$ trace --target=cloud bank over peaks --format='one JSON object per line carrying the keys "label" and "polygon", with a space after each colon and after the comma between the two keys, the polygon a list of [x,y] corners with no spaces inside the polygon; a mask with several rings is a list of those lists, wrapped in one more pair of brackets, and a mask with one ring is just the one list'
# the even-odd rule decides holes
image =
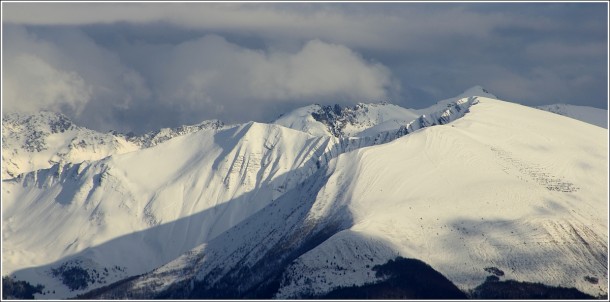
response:
{"label": "cloud bank over peaks", "polygon": [[35,112],[41,110],[48,110],[58,112],[64,111],[73,112],[78,115],[82,112],[83,108],[91,99],[91,89],[78,74],[74,72],[56,69],[38,56],[23,53],[16,55],[5,61],[3,68],[6,76],[3,82],[4,90],[4,110],[11,112]]}
{"label": "cloud bank over peaks", "polygon": [[354,99],[364,100],[386,98],[392,90],[398,87],[392,80],[391,71],[381,64],[368,62],[356,53],[341,45],[326,43],[319,40],[312,40],[305,43],[301,49],[294,53],[275,50],[261,51],[245,48],[228,42],[222,37],[215,35],[207,35],[199,39],[180,44],[171,50],[167,63],[166,76],[156,72],[158,84],[165,99],[182,100],[190,105],[219,101],[230,104],[231,100],[268,102],[279,101],[309,102],[313,99],[325,98]]}
{"label": "cloud bank over peaks", "polygon": [[176,44],[131,41],[112,51],[101,46],[79,29],[70,27],[35,29],[21,26],[10,25],[5,27],[4,88],[4,110],[8,112],[34,112],[42,109],[62,112],[86,126],[99,130],[146,131],[158,128],[197,122],[205,119],[218,118],[231,122],[268,119],[270,110],[278,110],[276,105],[287,107],[324,101],[350,103],[387,99],[398,94],[400,87],[389,69],[382,64],[368,60],[345,46],[315,39],[307,41],[295,50],[271,49],[252,49],[229,42],[220,35],[210,34]]}
{"label": "cloud bank over peaks", "polygon": [[78,121],[84,121],[87,126],[100,129],[107,123],[112,122],[110,115],[114,110],[131,108],[132,103],[150,96],[150,92],[146,86],[144,78],[136,71],[124,65],[116,54],[101,47],[79,29],[67,28],[47,30],[42,34],[21,26],[5,26],[3,30],[3,96],[3,109],[7,112],[34,112],[45,110],[61,112]]}

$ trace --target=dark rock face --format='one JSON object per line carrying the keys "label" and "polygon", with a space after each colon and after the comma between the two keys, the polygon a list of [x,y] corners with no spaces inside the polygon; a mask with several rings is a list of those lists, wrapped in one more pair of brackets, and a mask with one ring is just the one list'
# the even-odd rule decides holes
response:
{"label": "dark rock face", "polygon": [[[366,115],[369,111],[369,105],[365,104],[359,104],[352,107],[343,107],[339,105],[329,106],[321,106],[319,110],[310,114],[315,120],[324,124],[335,137],[341,138],[346,136],[345,129],[347,125],[356,125],[364,123],[358,119],[359,116]],[[447,104],[446,108],[420,116],[415,120],[402,126],[398,131],[397,136],[402,136],[420,129],[437,125],[443,125],[451,122],[467,113],[471,105],[479,102],[474,98],[470,98],[465,102],[456,102]]]}
{"label": "dark rock face", "polygon": [[47,149],[47,145],[45,139],[45,138],[48,134],[41,131],[36,130],[32,130],[25,139],[24,143],[22,147],[25,150],[29,152],[40,152]]}
{"label": "dark rock face", "polygon": [[337,104],[333,106],[322,106],[320,110],[311,114],[313,118],[317,121],[322,123],[326,125],[332,134],[337,137],[341,137],[344,135],[343,130],[347,124],[354,123],[356,111],[362,109],[357,106],[352,108],[348,107],[342,107]]}
{"label": "dark rock face", "polygon": [[75,128],[74,127],[71,121],[65,116],[61,114],[58,114],[54,119],[50,120],[49,125],[52,133],[62,133],[73,128]]}

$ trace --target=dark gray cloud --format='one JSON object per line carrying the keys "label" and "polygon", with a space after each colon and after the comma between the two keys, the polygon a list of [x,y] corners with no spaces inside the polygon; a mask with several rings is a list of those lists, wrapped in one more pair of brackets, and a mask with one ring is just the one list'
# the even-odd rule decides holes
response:
{"label": "dark gray cloud", "polygon": [[388,100],[406,107],[418,108],[457,94],[478,83],[504,99],[530,105],[546,104],[559,102],[607,108],[607,42],[607,3],[360,3],[260,3],[248,4],[218,3],[3,3],[3,110],[8,111],[60,110],[90,127],[103,130],[142,131],[218,118],[231,122],[252,120],[269,121],[285,110],[311,103],[350,103]]}

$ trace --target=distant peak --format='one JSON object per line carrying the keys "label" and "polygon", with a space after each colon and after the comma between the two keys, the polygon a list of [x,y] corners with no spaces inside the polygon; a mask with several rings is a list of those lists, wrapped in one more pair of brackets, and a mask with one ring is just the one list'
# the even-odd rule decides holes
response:
{"label": "distant peak", "polygon": [[460,97],[479,96],[494,98],[498,98],[495,95],[491,94],[488,90],[483,87],[479,85],[476,85],[464,91],[460,96]]}
{"label": "distant peak", "polygon": [[391,101],[386,100],[383,100],[379,101],[374,101],[366,103],[362,102],[357,103],[357,105],[364,106],[371,106],[388,105],[393,105]]}
{"label": "distant peak", "polygon": [[36,113],[18,113],[18,112],[7,114],[2,116],[2,122],[9,124],[22,125],[30,129],[34,129],[38,131],[49,131],[53,133],[63,132],[77,127],[72,122],[65,114],[49,111],[41,111]]}

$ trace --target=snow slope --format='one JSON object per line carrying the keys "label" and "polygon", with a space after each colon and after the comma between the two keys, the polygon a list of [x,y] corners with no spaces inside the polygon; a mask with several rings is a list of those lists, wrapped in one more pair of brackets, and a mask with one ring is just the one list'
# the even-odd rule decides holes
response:
{"label": "snow slope", "polygon": [[[495,267],[505,272],[504,278],[577,288],[592,295],[607,293],[608,269],[608,169],[607,130],[558,115],[485,97],[460,99],[473,104],[466,115],[449,123],[421,128],[389,143],[357,149],[334,158],[297,186],[246,219],[214,238],[151,272],[96,293],[96,298],[208,297],[255,297],[272,289],[274,298],[300,298],[321,295],[342,286],[360,285],[377,281],[372,267],[398,256],[419,259],[429,264],[465,291],[485,281],[487,267]],[[584,280],[588,276],[600,279],[597,285]]]}
{"label": "snow slope", "polygon": [[[49,269],[77,261],[84,263],[88,270],[100,271],[118,266],[122,269],[114,276],[105,277],[104,284],[123,277],[142,273],[177,257],[182,253],[216,236],[265,206],[286,191],[297,185],[317,169],[317,163],[331,145],[330,137],[316,137],[280,126],[250,123],[219,131],[204,130],[178,137],[154,147],[106,158],[100,161],[77,164],[56,165],[49,169],[28,173],[3,183],[3,274],[14,271],[18,278],[39,282],[56,291],[55,297],[65,297],[72,294],[48,273]],[[37,269],[17,271],[31,266],[41,266]]]}
{"label": "snow slope", "polygon": [[[348,193],[343,196],[319,199],[318,216],[332,216],[335,209],[346,206],[354,223],[350,229],[341,232],[297,259],[287,270],[277,298],[297,297],[304,292],[328,292],[332,287],[320,280],[334,279],[334,286],[366,283],[361,267],[341,278],[331,278],[341,272],[327,265],[323,260],[331,257],[341,259],[341,267],[350,263],[363,263],[355,246],[360,246],[360,250],[370,250],[371,238],[385,242],[384,246],[405,257],[417,258],[430,264],[462,289],[470,289],[481,283],[486,277],[485,267],[498,267],[506,273],[505,278],[578,288],[593,295],[607,293],[608,213],[607,130],[563,118],[540,113],[518,105],[480,98],[480,103],[471,108],[471,113],[447,126],[431,127],[388,144],[346,154],[338,158],[336,166],[351,166],[358,162],[356,177],[328,191]],[[319,277],[308,282],[295,276],[304,271]],[[585,275],[599,277],[599,284],[592,284],[584,280]],[[351,175],[335,171],[335,176]]]}
{"label": "snow slope", "polygon": [[554,104],[550,105],[539,106],[536,108],[566,116],[571,118],[602,127],[608,129],[608,110],[585,106],[580,106],[565,104]]}

